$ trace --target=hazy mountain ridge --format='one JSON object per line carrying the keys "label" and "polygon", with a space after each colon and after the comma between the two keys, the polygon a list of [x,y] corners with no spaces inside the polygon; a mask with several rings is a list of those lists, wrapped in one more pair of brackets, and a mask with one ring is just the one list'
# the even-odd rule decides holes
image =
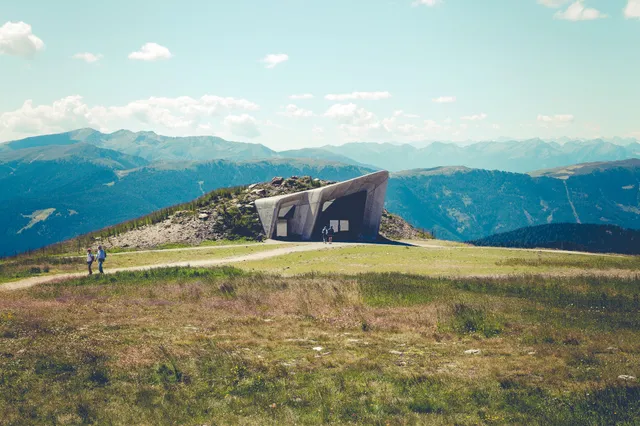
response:
{"label": "hazy mountain ridge", "polygon": [[640,144],[636,141],[621,145],[599,139],[586,141],[569,141],[562,144],[554,142],[546,142],[540,139],[533,139],[524,141],[482,142],[461,146],[450,143],[434,142],[420,148],[409,144],[400,145],[389,143],[351,143],[339,146],[323,146],[326,150],[349,157],[359,162],[394,171],[422,168],[431,168],[441,166],[457,166],[462,165],[473,168],[508,171],[523,173],[541,169],[546,169],[588,162],[625,160],[629,158],[640,157]]}
{"label": "hazy mountain ridge", "polygon": [[474,143],[462,146],[454,143],[436,142],[410,144],[392,143],[356,142],[337,146],[327,145],[321,147],[286,150],[278,152],[260,144],[229,141],[213,136],[171,137],[159,135],[153,132],[134,132],[122,130],[107,134],[91,129],[80,129],[74,131],[52,135],[46,135],[0,144],[0,152],[51,145],[67,145],[82,142],[145,159],[149,162],[206,161],[221,159],[236,161],[282,158],[303,158],[318,159],[393,171],[461,165],[474,168],[509,171],[520,173],[590,162],[617,161],[640,156],[640,142],[632,138],[573,140],[562,138],[557,141],[545,141],[539,138],[524,140],[505,140]]}

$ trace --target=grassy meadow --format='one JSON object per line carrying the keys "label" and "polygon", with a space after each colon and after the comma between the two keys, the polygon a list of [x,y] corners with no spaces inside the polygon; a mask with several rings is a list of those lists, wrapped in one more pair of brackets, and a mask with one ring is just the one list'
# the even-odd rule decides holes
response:
{"label": "grassy meadow", "polygon": [[[408,268],[412,273],[375,271],[376,260],[385,255],[372,246],[361,258],[353,248],[332,251],[334,259],[324,252],[298,254],[312,266],[327,262],[325,273],[305,272],[288,255],[268,262],[267,271],[287,267],[303,273],[293,276],[274,273],[227,267],[207,269],[171,268],[88,277],[0,294],[0,424],[142,424],[219,425],[310,424],[314,423],[394,425],[425,424],[631,425],[640,423],[640,382],[625,376],[640,376],[640,276],[518,274],[504,277],[421,276],[417,259],[393,254],[386,262]],[[512,265],[509,256],[491,262],[486,268],[579,269],[581,257],[557,257],[558,265],[540,264],[536,254],[524,264]],[[635,258],[598,258],[611,269],[631,271]],[[335,269],[357,264],[363,267],[343,271]],[[472,270],[486,270],[479,262],[471,265]],[[465,262],[456,259],[450,272]],[[472,256],[463,250],[450,256]],[[412,253],[412,249],[398,248],[399,253]]]}
{"label": "grassy meadow", "polygon": [[627,275],[640,272],[640,256],[615,256],[578,254],[543,251],[483,248],[470,247],[459,244],[444,244],[438,241],[423,247],[418,246],[384,245],[356,246],[344,248],[334,251],[323,251],[295,253],[273,259],[246,262],[239,266],[246,270],[250,270],[292,275],[310,272],[346,274],[373,272],[399,272],[435,276],[490,276],[512,274],[531,274],[578,275],[587,272],[596,274]]}
{"label": "grassy meadow", "polygon": [[[278,248],[283,246],[278,244],[270,244],[253,243],[249,244],[232,244],[228,247],[221,244],[202,245],[194,249],[190,247],[174,246],[166,246],[163,250],[139,251],[109,252],[103,268],[108,269],[113,269],[181,262],[208,260],[247,255]],[[0,283],[9,282],[25,278],[42,275],[50,275],[58,273],[65,273],[84,272],[87,268],[85,261],[86,255],[41,256],[33,255],[0,261]],[[97,272],[98,265],[94,262],[93,269]]]}

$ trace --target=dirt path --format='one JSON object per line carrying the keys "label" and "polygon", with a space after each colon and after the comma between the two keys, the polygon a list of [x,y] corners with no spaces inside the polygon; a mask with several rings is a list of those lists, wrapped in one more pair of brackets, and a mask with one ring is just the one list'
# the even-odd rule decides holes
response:
{"label": "dirt path", "polygon": [[[320,243],[304,243],[251,254],[217,259],[178,262],[113,269],[107,269],[104,273],[109,274],[126,271],[138,271],[169,267],[209,267],[248,261],[261,260],[293,253],[321,250],[327,250],[353,246],[358,244],[348,243],[335,243],[331,245],[327,245]],[[39,276],[18,281],[2,284],[0,286],[0,291],[6,291],[24,289],[41,284],[59,281],[86,276],[88,274],[84,273],[77,273],[59,274],[47,276]],[[130,252],[127,254],[134,254],[140,252]]]}
{"label": "dirt path", "polygon": [[[237,244],[215,245],[206,245],[194,247],[186,247],[167,249],[154,249],[136,250],[108,253],[108,257],[126,255],[147,253],[170,252],[198,251],[205,250],[210,250],[242,247],[268,245],[278,245],[287,244],[280,241],[272,240],[267,240],[262,243],[243,243]],[[68,256],[71,258],[85,258],[87,255],[81,255],[79,256]]]}

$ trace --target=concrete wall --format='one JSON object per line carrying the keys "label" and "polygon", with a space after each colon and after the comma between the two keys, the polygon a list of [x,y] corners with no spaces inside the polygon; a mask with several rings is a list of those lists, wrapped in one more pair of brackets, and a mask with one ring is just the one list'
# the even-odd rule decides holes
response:
{"label": "concrete wall", "polygon": [[389,176],[388,171],[381,171],[357,178],[316,189],[292,194],[256,200],[255,204],[266,235],[270,238],[274,238],[279,209],[292,205],[296,206],[293,218],[289,220],[289,234],[299,235],[302,240],[310,240],[316,223],[322,212],[322,206],[326,202],[363,191],[367,192],[362,229],[362,235],[365,240],[375,240],[378,235],[384,204]]}

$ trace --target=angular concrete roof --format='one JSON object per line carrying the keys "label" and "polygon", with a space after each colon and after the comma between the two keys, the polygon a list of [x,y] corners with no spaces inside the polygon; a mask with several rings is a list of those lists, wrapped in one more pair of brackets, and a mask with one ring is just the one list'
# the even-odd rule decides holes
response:
{"label": "angular concrete roof", "polygon": [[300,235],[303,240],[310,240],[316,222],[322,212],[322,206],[325,202],[357,193],[367,191],[367,196],[363,221],[363,237],[367,239],[375,239],[378,233],[383,209],[389,175],[388,171],[380,171],[363,176],[312,190],[272,197],[256,200],[255,204],[266,235],[271,238],[276,225],[278,213],[281,208],[295,205],[296,209],[293,220],[291,221],[292,233]]}

